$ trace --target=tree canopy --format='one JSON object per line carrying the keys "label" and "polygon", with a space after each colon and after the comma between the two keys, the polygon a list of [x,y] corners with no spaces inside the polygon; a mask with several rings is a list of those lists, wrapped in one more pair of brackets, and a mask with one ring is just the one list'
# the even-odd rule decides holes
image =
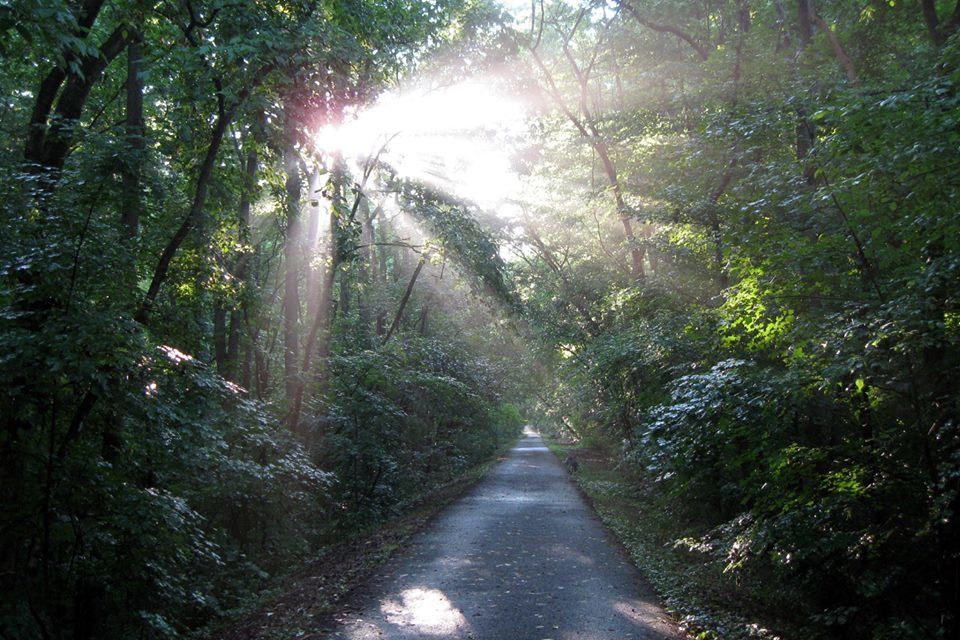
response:
{"label": "tree canopy", "polygon": [[771,633],[829,638],[956,638],[960,632],[960,430],[960,172],[960,2],[953,0],[590,0],[499,4],[485,0],[284,0],[272,3],[213,0],[22,0],[0,6],[0,470],[0,635],[13,638],[184,637],[228,619],[304,560],[405,508],[411,501],[495,455],[529,421],[546,431],[614,451],[632,485],[668,504],[730,597],[745,583],[770,594],[750,601]]}

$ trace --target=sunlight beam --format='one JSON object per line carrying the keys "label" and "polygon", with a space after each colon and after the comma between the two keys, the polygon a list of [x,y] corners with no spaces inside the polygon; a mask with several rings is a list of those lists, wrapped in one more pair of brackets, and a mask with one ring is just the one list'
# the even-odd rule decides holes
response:
{"label": "sunlight beam", "polygon": [[511,165],[509,139],[521,135],[528,111],[521,102],[498,91],[492,81],[473,80],[430,90],[420,89],[386,94],[371,107],[356,114],[354,118],[338,126],[324,127],[313,136],[318,151],[331,153],[338,152],[361,163],[385,148],[380,158],[396,169],[401,177],[421,181],[457,197],[472,201],[484,208],[493,209],[512,197],[521,185]]}

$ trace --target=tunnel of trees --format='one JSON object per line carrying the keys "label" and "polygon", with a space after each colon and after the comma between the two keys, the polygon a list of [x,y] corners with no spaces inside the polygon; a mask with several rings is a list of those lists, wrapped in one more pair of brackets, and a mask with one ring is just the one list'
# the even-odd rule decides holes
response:
{"label": "tunnel of trees", "polygon": [[[796,608],[810,638],[960,638],[960,424],[960,1],[948,0],[538,0],[499,4],[481,0],[0,0],[0,637],[21,639],[170,638],[194,635],[231,616],[275,580],[337,541],[402,511],[411,501],[498,454],[529,421],[545,432],[616,450],[621,470],[638,491],[652,491],[688,526],[691,545],[730,584],[761,583]],[[412,144],[412,121],[431,95],[450,97]]]}

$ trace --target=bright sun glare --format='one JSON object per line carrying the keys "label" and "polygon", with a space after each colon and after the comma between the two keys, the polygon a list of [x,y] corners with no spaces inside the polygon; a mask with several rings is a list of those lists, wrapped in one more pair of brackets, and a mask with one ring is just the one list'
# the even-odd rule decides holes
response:
{"label": "bright sun glare", "polygon": [[381,609],[389,623],[403,627],[411,627],[420,635],[440,635],[449,637],[468,625],[463,615],[440,590],[423,587],[415,587],[403,591],[399,601],[391,599],[384,601],[381,605]]}
{"label": "bright sun glare", "polygon": [[375,156],[385,146],[380,158],[405,177],[426,182],[449,193],[475,202],[482,207],[492,209],[513,196],[518,188],[518,180],[511,167],[509,139],[521,132],[526,114],[524,104],[497,91],[491,83],[470,81],[431,90],[413,90],[388,94],[344,124],[321,129],[314,137],[318,150],[341,152],[347,159],[362,161]]}

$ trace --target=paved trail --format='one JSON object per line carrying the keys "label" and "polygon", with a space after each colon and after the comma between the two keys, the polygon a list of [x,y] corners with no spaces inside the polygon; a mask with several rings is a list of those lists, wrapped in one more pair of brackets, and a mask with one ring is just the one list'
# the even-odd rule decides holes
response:
{"label": "paved trail", "polygon": [[509,457],[463,498],[443,512],[428,529],[414,538],[408,551],[390,561],[362,598],[356,610],[342,615],[340,626],[323,637],[356,640],[381,639],[544,640],[591,640],[650,639],[679,640],[684,637],[660,607],[620,550],[614,546],[592,512],[572,486],[563,468],[538,437],[530,432],[511,450]]}

